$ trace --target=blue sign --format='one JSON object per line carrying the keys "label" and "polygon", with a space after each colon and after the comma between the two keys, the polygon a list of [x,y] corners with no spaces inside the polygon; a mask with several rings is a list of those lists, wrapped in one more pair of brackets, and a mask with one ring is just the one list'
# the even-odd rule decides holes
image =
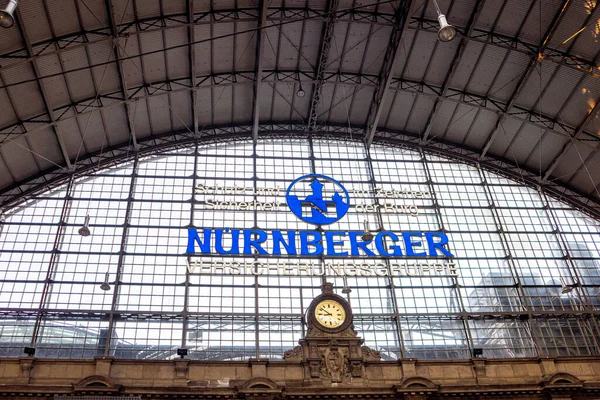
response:
{"label": "blue sign", "polygon": [[[196,245],[203,254],[211,254],[213,247],[218,254],[235,255],[251,255],[255,254],[268,255],[268,248],[272,249],[272,255],[332,256],[346,256],[419,257],[454,257],[444,246],[448,244],[448,238],[444,233],[432,232],[403,232],[399,235],[393,232],[384,231],[377,234],[373,240],[362,240],[363,231],[330,231],[322,233],[317,231],[286,231],[274,230],[270,232],[256,229],[249,230],[227,229],[202,229],[202,238],[196,228],[190,227],[188,231],[187,253],[194,254]],[[295,238],[299,238],[299,247]],[[345,242],[349,241],[349,250]]]}
{"label": "blue sign", "polygon": [[[308,223],[316,225],[322,225],[334,223],[343,217],[348,211],[350,207],[350,199],[347,190],[337,181],[332,178],[323,175],[315,174],[310,174],[301,177],[293,181],[288,188],[286,194],[286,200],[289,208],[300,219]],[[324,192],[332,194],[324,195]]]}
{"label": "blue sign", "polygon": [[[362,256],[401,257],[455,257],[446,247],[449,241],[446,234],[437,232],[405,232],[397,233],[386,231],[378,232],[374,238],[369,240],[362,240],[364,231],[282,231],[278,230],[266,231],[258,229],[241,230],[237,229],[216,229],[206,228],[199,230],[194,227],[188,228],[187,254],[196,254],[196,246],[202,254],[216,253],[224,255],[262,255],[319,256],[358,257]],[[331,224],[341,219],[350,209],[350,198],[347,190],[337,181],[327,176],[316,174],[309,174],[294,180],[289,186],[286,193],[286,200],[289,208],[300,219],[308,223],[318,225]]]}

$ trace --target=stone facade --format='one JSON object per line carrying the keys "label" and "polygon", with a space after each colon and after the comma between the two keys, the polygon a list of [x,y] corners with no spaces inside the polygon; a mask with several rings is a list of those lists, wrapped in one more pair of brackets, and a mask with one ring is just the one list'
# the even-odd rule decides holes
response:
{"label": "stone facade", "polygon": [[57,394],[70,395],[139,395],[143,398],[189,398],[278,400],[347,398],[440,399],[600,399],[600,357],[592,357],[497,360],[479,358],[459,361],[432,361],[405,359],[397,361],[371,361],[363,356],[363,374],[357,377],[349,370],[346,378],[326,373],[314,378],[305,360],[269,360],[255,359],[244,362],[207,362],[178,359],[163,361],[118,360],[111,357],[97,357],[92,360],[56,360],[25,357],[18,359],[0,359],[0,399],[26,399]]}
{"label": "stone facade", "polygon": [[[329,400],[339,398],[413,400],[456,399],[600,399],[600,357],[547,358],[525,359],[493,359],[475,358],[468,360],[441,361],[409,359],[394,361],[381,361],[379,352],[365,346],[355,330],[352,321],[352,311],[344,299],[333,294],[331,284],[325,283],[322,289],[323,293],[313,300],[308,309],[308,328],[306,336],[298,341],[299,345],[284,353],[283,360],[252,359],[248,361],[195,361],[182,358],[160,361],[127,360],[110,357],[96,357],[92,360],[68,360],[36,359],[32,357],[0,359],[0,399],[24,399],[58,395],[119,397],[136,395],[145,398],[199,399],[226,400]],[[330,328],[319,324],[314,317],[315,306],[324,299],[333,299],[343,306],[348,317],[339,327]]]}

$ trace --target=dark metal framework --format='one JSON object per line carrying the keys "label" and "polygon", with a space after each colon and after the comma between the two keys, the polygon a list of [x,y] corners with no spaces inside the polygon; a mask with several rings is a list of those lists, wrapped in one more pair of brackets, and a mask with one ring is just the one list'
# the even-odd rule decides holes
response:
{"label": "dark metal framework", "polygon": [[[340,139],[332,127],[330,133],[317,136],[291,135],[292,127],[281,125],[282,135],[263,135],[254,143],[249,125],[244,133],[235,137],[219,132],[200,141],[182,136],[144,152],[145,143],[125,161],[97,164],[46,191],[29,193],[27,201],[10,209],[4,216],[0,257],[0,347],[4,355],[19,356],[25,344],[37,347],[36,356],[81,358],[111,354],[124,358],[162,359],[175,357],[176,348],[190,348],[189,357],[199,359],[244,359],[254,357],[281,357],[284,349],[292,348],[305,330],[304,312],[325,278],[339,290],[347,285],[357,329],[370,347],[380,350],[385,358],[469,358],[473,348],[483,348],[486,357],[516,357],[599,354],[598,297],[600,290],[596,237],[600,231],[600,223],[556,199],[556,190],[507,179],[489,171],[485,163],[471,162],[447,149],[420,148],[397,140],[366,147],[360,137],[353,141]],[[221,228],[314,229],[310,225],[297,221],[285,207],[283,194],[256,194],[249,196],[211,195],[220,200],[278,202],[283,208],[273,212],[216,210],[207,204],[211,197],[192,191],[196,184],[284,189],[295,177],[316,172],[338,178],[352,194],[353,207],[346,218],[326,229],[361,230],[364,217],[376,225],[371,229],[445,231],[448,235],[458,268],[460,276],[316,276],[199,274],[185,264],[195,262],[185,251],[187,225]],[[384,190],[405,190],[431,193],[427,196],[397,199],[376,194]],[[91,237],[83,238],[76,233],[87,213],[92,214]],[[357,258],[353,261],[389,269],[395,260]],[[340,260],[328,257],[313,259],[284,259],[290,263],[312,262],[319,266]],[[382,206],[388,203],[418,207],[418,213],[398,212]],[[108,270],[112,289],[105,293],[98,288]],[[380,204],[381,208],[361,213],[358,204]],[[245,261],[276,262],[279,258],[252,256]],[[219,261],[220,257],[206,256],[204,262]],[[221,257],[223,262],[245,259]]]}
{"label": "dark metal framework", "polygon": [[[520,37],[521,28],[512,37],[496,32],[497,19],[490,31],[475,26],[483,3],[476,1],[470,20],[461,29],[463,36],[443,82],[437,85],[425,80],[410,80],[403,75],[392,77],[392,66],[403,35],[394,33],[402,25],[405,31],[422,32],[436,32],[438,23],[421,12],[403,23],[406,14],[401,1],[394,14],[388,7],[339,8],[336,1],[331,1],[325,10],[308,7],[268,7],[263,1],[258,8],[215,9],[196,11],[191,0],[184,15],[165,15],[155,18],[140,18],[136,9],[136,20],[126,23],[115,19],[111,1],[106,0],[110,26],[61,37],[54,35],[51,40],[27,44],[27,49],[0,55],[0,60],[9,61],[2,71],[30,64],[36,73],[34,81],[65,75],[79,69],[65,67],[61,60],[61,73],[41,76],[36,66],[46,57],[59,56],[70,50],[112,40],[114,56],[104,62],[90,63],[84,69],[116,65],[120,83],[119,90],[112,93],[99,93],[96,97],[75,102],[53,110],[44,97],[48,112],[32,117],[20,119],[18,124],[4,128],[3,142],[29,136],[49,127],[58,132],[57,124],[86,116],[100,109],[109,112],[114,107],[125,107],[132,148],[137,148],[137,138],[133,121],[137,102],[150,100],[154,95],[166,98],[177,93],[190,93],[193,116],[190,131],[197,135],[210,135],[210,130],[229,130],[209,123],[207,132],[201,129],[198,117],[198,92],[201,88],[254,85],[252,122],[252,134],[255,141],[262,124],[259,120],[260,84],[290,83],[294,85],[299,81],[313,88],[311,101],[304,130],[315,131],[318,125],[330,125],[331,110],[325,110],[319,114],[321,92],[324,85],[331,84],[336,87],[349,84],[355,93],[365,88],[374,92],[373,108],[363,124],[357,125],[366,131],[365,139],[369,145],[380,130],[387,130],[378,121],[385,94],[409,93],[433,100],[434,104],[421,135],[424,141],[442,140],[446,137],[432,138],[430,133],[441,103],[468,105],[478,112],[491,111],[498,116],[478,156],[486,163],[491,145],[507,119],[517,120],[527,126],[541,127],[545,133],[552,132],[566,140],[554,160],[537,179],[541,185],[553,180],[552,172],[575,143],[595,142],[596,138],[585,131],[587,124],[597,115],[599,100],[580,123],[565,123],[558,115],[545,114],[540,110],[518,106],[515,101],[533,70],[545,61],[576,70],[584,76],[595,76],[596,61],[570,54],[577,37],[565,51],[550,48],[549,42],[572,2],[565,1],[539,44],[531,44]],[[166,31],[186,27],[190,44],[196,42],[194,27],[224,23],[228,22],[258,22],[257,41],[257,62],[254,69],[198,76],[195,67],[195,44],[179,45],[189,48],[189,77],[158,82],[146,82],[136,87],[127,84],[122,71],[123,63],[156,53],[169,51],[164,36]],[[532,59],[508,101],[499,101],[488,93],[482,94],[468,89],[456,90],[450,84],[467,44],[471,42],[506,50],[503,65],[510,54],[524,54]],[[392,33],[384,58],[380,74],[367,74],[328,70],[328,52],[335,25],[339,21],[391,28]],[[285,24],[308,20],[323,20],[324,33],[315,71],[304,68],[267,70],[263,68],[264,31]],[[123,53],[123,43],[142,33],[162,32],[164,49],[136,54],[131,56]],[[57,132],[66,170],[70,168],[71,161]],[[20,181],[8,190],[31,185],[36,180]],[[532,2],[521,27],[534,10],[536,2]],[[2,88],[14,87],[24,82],[3,83]],[[595,4],[584,24],[589,22],[597,9]],[[570,182],[582,169],[583,165],[568,177]],[[267,120],[263,122],[267,127],[275,122]],[[80,162],[76,166],[85,168],[86,162]],[[62,172],[50,171],[48,176]],[[102,121],[106,132],[108,123]],[[592,151],[586,162],[596,153]]]}

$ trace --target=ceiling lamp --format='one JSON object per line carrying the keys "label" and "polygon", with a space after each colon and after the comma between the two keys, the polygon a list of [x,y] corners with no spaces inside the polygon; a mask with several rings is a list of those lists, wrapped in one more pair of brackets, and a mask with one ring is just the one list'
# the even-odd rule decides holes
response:
{"label": "ceiling lamp", "polygon": [[11,28],[14,24],[14,12],[17,6],[17,0],[9,0],[8,4],[4,10],[0,11],[0,26],[4,28]]}
{"label": "ceiling lamp", "polygon": [[85,218],[84,224],[78,231],[79,235],[86,237],[90,235],[91,233],[90,229],[89,228],[89,223],[90,217],[88,214]]}
{"label": "ceiling lamp", "polygon": [[302,87],[301,82],[299,85],[299,88],[296,94],[297,96],[297,97],[301,98],[305,97],[306,93]]}
{"label": "ceiling lamp", "polygon": [[436,0],[433,0],[438,16],[438,21],[440,25],[440,28],[438,32],[438,40],[442,42],[448,42],[452,40],[456,37],[457,31],[453,26],[449,24],[445,16],[441,13],[440,9]]}
{"label": "ceiling lamp", "polygon": [[111,288],[109,283],[108,282],[109,276],[109,272],[106,272],[104,282],[100,285],[100,289],[104,291],[108,291]]}
{"label": "ceiling lamp", "polygon": [[367,242],[373,240],[374,236],[369,230],[368,223],[368,222],[365,218],[364,223],[364,231],[362,237],[361,237],[363,241]]}

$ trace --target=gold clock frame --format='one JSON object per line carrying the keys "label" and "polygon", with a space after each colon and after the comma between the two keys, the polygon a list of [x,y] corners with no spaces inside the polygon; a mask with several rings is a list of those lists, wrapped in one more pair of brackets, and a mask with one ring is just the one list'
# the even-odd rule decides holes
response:
{"label": "gold clock frame", "polygon": [[[343,297],[333,294],[321,294],[313,299],[307,310],[306,319],[309,326],[313,326],[322,331],[330,333],[338,333],[347,329],[352,323],[353,317],[350,305]],[[340,304],[345,313],[345,319],[339,326],[330,328],[325,326],[317,319],[315,314],[317,306],[322,302],[327,300],[330,300]]]}

